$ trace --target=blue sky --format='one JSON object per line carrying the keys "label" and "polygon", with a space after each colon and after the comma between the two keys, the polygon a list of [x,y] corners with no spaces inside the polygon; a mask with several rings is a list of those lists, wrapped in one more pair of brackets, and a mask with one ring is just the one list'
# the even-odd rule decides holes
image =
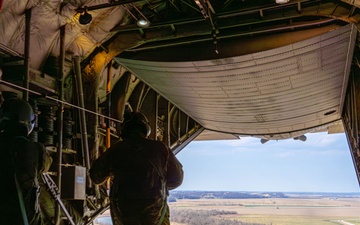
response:
{"label": "blue sky", "polygon": [[298,191],[307,192],[360,192],[359,186],[345,134],[312,133],[306,135],[308,139],[304,142],[290,139],[286,140],[270,141],[264,144],[260,144],[260,139],[247,137],[240,140],[212,141],[193,141],[180,152],[177,157],[183,165],[185,175],[183,184],[176,190],[243,191],[273,191],[294,192]]}

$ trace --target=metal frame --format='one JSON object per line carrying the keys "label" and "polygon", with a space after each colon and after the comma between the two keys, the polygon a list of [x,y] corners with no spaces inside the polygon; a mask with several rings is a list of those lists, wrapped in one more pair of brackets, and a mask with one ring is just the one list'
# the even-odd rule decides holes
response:
{"label": "metal frame", "polygon": [[356,80],[353,73],[349,80],[348,92],[347,93],[343,113],[343,122],[347,139],[349,145],[350,151],[354,165],[359,185],[360,183],[360,150],[359,146],[360,142],[359,123],[359,115],[357,110],[358,102],[359,96],[357,96],[360,90],[359,83],[360,79]]}

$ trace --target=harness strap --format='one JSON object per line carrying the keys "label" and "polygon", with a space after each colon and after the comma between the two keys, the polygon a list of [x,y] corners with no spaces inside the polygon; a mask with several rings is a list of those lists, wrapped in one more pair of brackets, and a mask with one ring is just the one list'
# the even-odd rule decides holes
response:
{"label": "harness strap", "polygon": [[28,225],[28,221],[25,209],[24,200],[23,202],[23,197],[19,183],[16,176],[16,174],[14,171],[14,178],[16,186],[19,202],[21,212],[23,220],[24,225]]}
{"label": "harness strap", "polygon": [[162,206],[164,206],[162,211],[160,219],[157,225],[161,225],[164,220],[167,209],[166,205],[167,207],[166,201],[167,203],[167,197],[165,197],[164,201],[164,205]]}

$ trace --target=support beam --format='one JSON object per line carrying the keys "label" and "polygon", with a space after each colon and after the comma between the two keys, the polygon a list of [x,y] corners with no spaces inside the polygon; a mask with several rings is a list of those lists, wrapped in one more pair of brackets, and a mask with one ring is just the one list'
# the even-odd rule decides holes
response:
{"label": "support beam", "polygon": [[23,79],[25,91],[23,91],[23,99],[26,101],[30,100],[29,99],[29,84],[30,56],[30,42],[31,18],[32,10],[31,8],[25,11],[25,44],[24,51],[25,55],[24,64],[25,69],[24,80]]}
{"label": "support beam", "polygon": [[[58,82],[59,90],[58,88],[59,94],[59,98],[57,114],[57,126],[58,124],[57,133],[57,138],[56,171],[57,173],[56,184],[59,190],[61,190],[62,184],[61,180],[62,176],[62,164],[63,142],[63,121],[64,103],[62,102],[64,99],[64,78],[65,56],[65,26],[60,27],[60,55],[59,62],[60,60],[59,73]],[[55,217],[56,225],[60,224],[61,209],[59,204],[55,204]],[[61,193],[59,193],[59,199],[61,199]]]}
{"label": "support beam", "polygon": [[171,147],[170,149],[172,150],[175,155],[177,154],[184,148],[200,134],[204,129],[203,127],[198,126],[198,127],[196,126],[186,134],[181,137],[181,142],[174,143]]}
{"label": "support beam", "polygon": [[77,93],[79,102],[79,106],[81,109],[79,110],[80,118],[80,123],[81,137],[83,154],[85,165],[87,172],[87,183],[88,187],[92,187],[91,182],[88,172],[90,168],[90,162],[89,151],[87,135],[86,118],[84,109],[85,109],[83,88],[82,83],[81,64],[80,66],[81,61],[80,56],[76,56],[74,57],[75,65],[75,70]]}
{"label": "support beam", "polygon": [[[107,66],[107,84],[106,89],[107,103],[107,107],[108,117],[111,117],[111,86],[112,70],[111,61],[110,61]],[[106,148],[110,148],[111,143],[110,124],[110,119],[106,119]]]}
{"label": "support beam", "polygon": [[359,116],[360,101],[358,96],[360,91],[356,89],[360,89],[360,79],[356,80],[354,73],[349,80],[348,91],[346,95],[345,103],[343,111],[343,122],[346,135],[350,151],[359,185],[360,185],[360,150],[359,123],[360,119]]}

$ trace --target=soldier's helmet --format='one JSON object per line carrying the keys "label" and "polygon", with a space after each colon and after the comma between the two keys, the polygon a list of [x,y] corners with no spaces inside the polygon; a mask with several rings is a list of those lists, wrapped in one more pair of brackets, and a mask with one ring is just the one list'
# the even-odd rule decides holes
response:
{"label": "soldier's helmet", "polygon": [[121,136],[123,137],[127,137],[127,134],[131,132],[136,129],[140,131],[142,133],[147,137],[149,136],[151,132],[151,128],[148,120],[145,115],[139,112],[128,112],[130,113],[125,113],[123,123],[121,127]]}
{"label": "soldier's helmet", "polygon": [[6,99],[1,106],[0,111],[0,128],[3,130],[8,128],[6,127],[11,127],[12,129],[17,128],[26,130],[27,134],[30,134],[34,127],[35,117],[34,112],[30,104],[27,102],[21,99],[17,98],[9,98],[11,99]]}

